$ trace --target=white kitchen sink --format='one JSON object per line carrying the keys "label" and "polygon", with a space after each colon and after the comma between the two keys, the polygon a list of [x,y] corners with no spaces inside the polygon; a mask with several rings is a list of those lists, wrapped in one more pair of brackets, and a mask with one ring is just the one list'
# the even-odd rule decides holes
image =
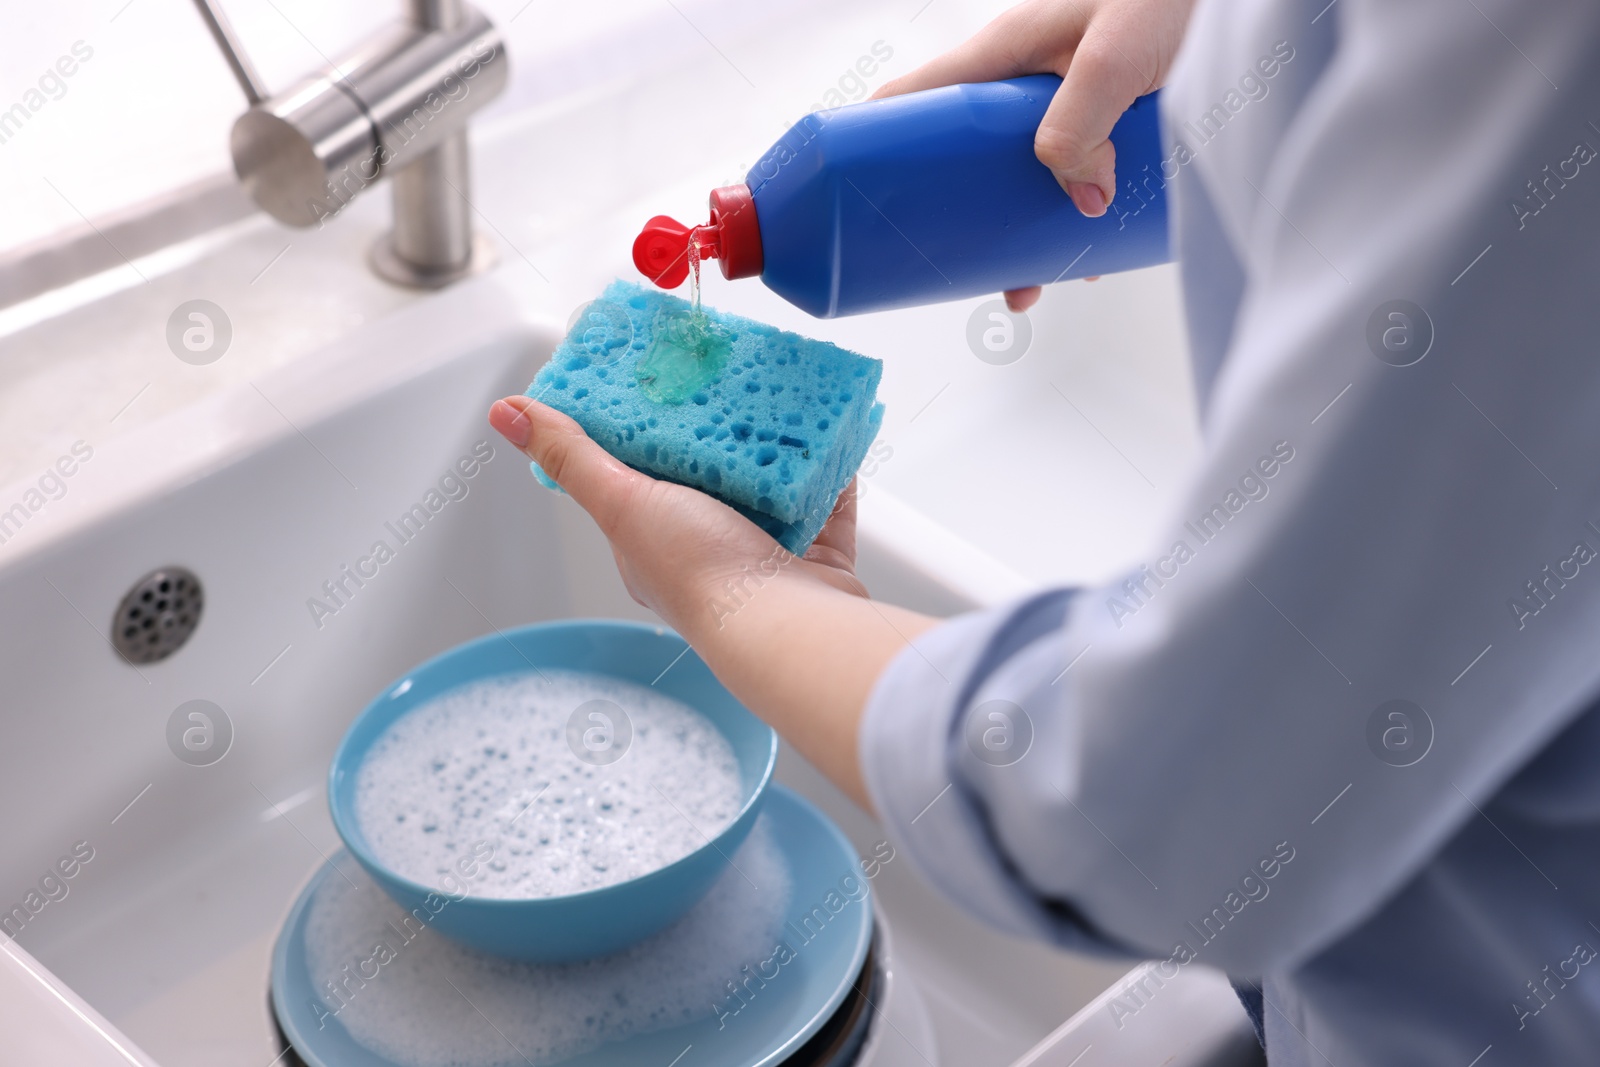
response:
{"label": "white kitchen sink", "polygon": [[[691,146],[671,131],[672,93],[622,90],[503,124],[475,140],[479,214],[501,251],[495,272],[427,298],[395,292],[367,275],[360,254],[384,223],[386,196],[367,196],[322,232],[289,234],[258,220],[144,268],[150,279],[0,337],[0,412],[14,421],[48,409],[50,430],[1,460],[0,514],[38,489],[46,464],[73,468],[0,538],[0,916],[40,893],[16,940],[67,993],[59,997],[0,958],[0,1025],[42,996],[62,1018],[123,1035],[160,1067],[267,1067],[279,1053],[266,1002],[268,951],[297,888],[337,845],[322,790],[328,762],[343,729],[371,697],[410,666],[467,638],[533,621],[577,616],[648,617],[624,593],[605,543],[571,501],[535,487],[524,461],[483,422],[493,398],[524,389],[580,301],[630,270],[625,249],[640,222],[659,211],[690,215],[751,142],[774,134],[771,109],[734,108]],[[887,456],[863,476],[861,575],[876,596],[941,615],[999,601],[1043,583],[1103,577],[1135,554],[1196,447],[1172,272],[1161,269],[1053,291],[1034,315],[1032,349],[1004,368],[977,360],[965,338],[975,301],[837,322],[811,321],[753,282],[708,281],[707,302],[883,357]],[[933,1028],[925,1062],[962,1065],[1222,1064],[1245,1024],[1224,983],[1195,971],[1120,1029],[1101,999],[1128,967],[1005,939],[947,905],[901,860],[875,882],[902,968],[927,1004]],[[136,580],[167,565],[188,568],[204,586],[204,609],[191,640],[169,659],[135,668],[110,648],[114,611]],[[217,300],[233,314],[236,351],[211,367],[187,367],[165,351],[167,313],[194,296]],[[207,766],[181,760],[169,743],[169,719],[197,699],[221,708],[233,735],[224,757]],[[779,776],[821,805],[866,852],[883,831],[787,751]],[[403,545],[390,528],[433,491],[446,500]],[[394,555],[358,587],[344,575],[381,539]],[[39,883],[82,842],[94,855],[43,894]],[[68,390],[85,390],[83,422],[53,414]],[[551,143],[583,167],[548,166]],[[0,1066],[22,1047],[0,1033]],[[440,486],[470,456],[476,474]]]}

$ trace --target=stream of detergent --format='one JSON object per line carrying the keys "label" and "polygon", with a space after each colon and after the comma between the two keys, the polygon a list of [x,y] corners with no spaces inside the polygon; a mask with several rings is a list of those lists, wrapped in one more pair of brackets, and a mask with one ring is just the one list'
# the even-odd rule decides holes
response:
{"label": "stream of detergent", "polygon": [[701,307],[700,282],[700,274],[702,258],[698,236],[698,227],[691,232],[691,237],[686,250],[690,267],[690,289],[692,314],[702,321],[705,317]]}
{"label": "stream of detergent", "polygon": [[636,367],[636,378],[644,395],[657,403],[682,404],[718,376],[725,365],[732,346],[732,340],[725,329],[711,319],[701,307],[700,282],[701,259],[698,235],[696,231],[691,233],[687,251],[690,267],[691,301],[688,310],[661,309],[653,324],[651,346]]}

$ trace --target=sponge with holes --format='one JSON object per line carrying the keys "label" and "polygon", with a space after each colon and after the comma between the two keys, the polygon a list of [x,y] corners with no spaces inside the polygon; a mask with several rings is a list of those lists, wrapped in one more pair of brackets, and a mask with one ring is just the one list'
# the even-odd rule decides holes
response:
{"label": "sponge with holes", "polygon": [[804,554],[826,522],[837,499],[859,467],[880,426],[885,408],[875,400],[882,362],[744,318],[705,309],[726,347],[726,359],[706,381],[691,383],[680,403],[653,399],[641,385],[641,368],[662,325],[690,308],[682,299],[619,280],[587,307],[527,391],[530,396],[573,417],[591,438],[620,460],[652,476],[697,488],[734,507],[794,554]]}

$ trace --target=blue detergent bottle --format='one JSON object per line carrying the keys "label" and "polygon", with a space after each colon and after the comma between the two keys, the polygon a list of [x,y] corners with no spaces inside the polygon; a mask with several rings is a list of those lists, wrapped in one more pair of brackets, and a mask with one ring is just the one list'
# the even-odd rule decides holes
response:
{"label": "blue detergent bottle", "polygon": [[651,219],[632,246],[639,270],[664,288],[676,288],[703,259],[715,258],[729,279],[759,276],[774,292],[814,316],[826,318],[933,303],[1153,265],[1170,259],[1157,92],[1140,98],[1125,112],[1112,131],[1119,188],[1105,216],[1084,217],[1034,152],[1034,134],[1062,79],[1051,74],[950,86],[813,113],[794,125],[748,172],[745,183],[714,190],[709,223],[691,228],[663,215]]}

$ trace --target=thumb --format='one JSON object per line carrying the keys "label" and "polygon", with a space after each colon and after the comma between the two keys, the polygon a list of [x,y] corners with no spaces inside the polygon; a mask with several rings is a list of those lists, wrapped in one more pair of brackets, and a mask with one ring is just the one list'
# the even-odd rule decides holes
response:
{"label": "thumb", "polygon": [[627,512],[634,494],[652,482],[648,477],[611,456],[570,417],[525,396],[513,396],[497,401],[488,412],[491,426],[532,460],[582,507],[609,538]]}
{"label": "thumb", "polygon": [[1116,194],[1115,150],[1108,137],[1119,118],[1139,96],[1155,87],[1155,77],[1140,70],[1102,30],[1092,27],[1070,61],[1062,82],[1048,108],[1035,137],[1035,155],[1050,169],[1082,213],[1092,217],[1102,215]]}

